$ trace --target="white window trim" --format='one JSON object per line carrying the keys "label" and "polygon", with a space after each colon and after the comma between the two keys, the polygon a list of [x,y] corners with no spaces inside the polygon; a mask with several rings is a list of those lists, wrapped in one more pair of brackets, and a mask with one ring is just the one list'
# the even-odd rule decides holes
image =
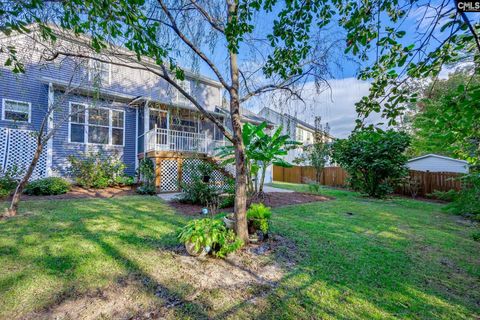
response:
{"label": "white window trim", "polygon": [[[22,101],[18,100],[10,99],[3,98],[2,101],[2,120],[5,121],[20,123],[31,123],[31,111],[32,113],[31,107],[31,103],[26,101]],[[18,103],[28,104],[28,110],[29,108],[28,117],[28,121],[21,121],[17,120],[5,119],[5,103],[8,101]]]}
{"label": "white window trim", "polygon": [[107,84],[109,85],[111,84],[112,72],[111,64],[107,62],[100,61],[93,59],[89,59],[88,68],[88,81],[92,81],[94,78],[93,74],[92,73],[94,69],[94,63],[96,62],[106,64],[108,65],[108,79]]}
{"label": "white window trim", "polygon": [[[88,122],[89,112],[90,105],[84,103],[80,103],[71,101],[69,103],[69,110],[68,133],[68,142],[72,144],[88,145],[97,146],[123,147],[125,147],[125,143],[126,111],[121,109],[104,107],[96,107],[90,109],[104,109],[109,111],[109,126],[91,124],[92,126],[105,127],[109,127],[109,140],[107,144],[97,143],[92,143],[88,142],[88,133],[90,124]],[[85,107],[85,119],[84,128],[85,126],[84,135],[84,142],[77,142],[71,141],[71,123],[72,125],[71,116],[70,118],[71,112],[72,104],[81,105]],[[112,128],[118,129],[122,129],[123,131],[122,145],[112,144]],[[113,127],[112,125],[113,117],[112,119],[113,110],[123,113],[123,127]],[[77,124],[82,125],[81,123],[72,122],[73,124]]]}

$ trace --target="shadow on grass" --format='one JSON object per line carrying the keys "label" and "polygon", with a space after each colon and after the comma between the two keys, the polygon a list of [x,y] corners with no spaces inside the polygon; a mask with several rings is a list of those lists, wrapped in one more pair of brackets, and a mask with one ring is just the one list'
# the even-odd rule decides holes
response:
{"label": "shadow on grass", "polygon": [[[198,319],[212,317],[222,319],[231,316],[263,318],[320,318],[329,316],[340,319],[363,318],[464,318],[479,311],[478,294],[467,295],[458,290],[478,288],[471,273],[465,272],[465,282],[472,281],[471,286],[454,287],[442,273],[448,268],[432,260],[431,253],[420,250],[422,246],[431,246],[435,252],[451,255],[456,260],[455,249],[438,243],[458,242],[458,237],[450,227],[439,228],[436,224],[430,224],[427,215],[413,215],[414,211],[403,214],[390,210],[387,203],[371,202],[369,206],[351,199],[303,205],[275,210],[274,231],[293,240],[298,248],[297,264],[281,281],[257,295],[266,302],[259,309],[251,299],[242,299],[220,314],[204,303],[186,299],[181,288],[188,287],[189,283],[171,284],[159,281],[137,260],[125,254],[125,250],[171,250],[176,243],[176,230],[185,223],[186,217],[175,214],[159,200],[147,201],[135,196],[133,201],[122,199],[110,199],[64,202],[67,207],[59,211],[51,204],[44,204],[45,214],[26,218],[18,217],[0,224],[5,242],[0,245],[0,252],[27,265],[32,263],[43,272],[64,280],[65,292],[75,290],[77,270],[82,263],[82,250],[76,247],[57,250],[65,239],[78,239],[78,245],[94,245],[101,249],[101,256],[113,260],[124,272],[133,277],[138,288],[150,295],[162,298],[163,305],[181,315]],[[27,268],[11,276],[4,277],[0,284],[1,291],[7,291],[32,276]],[[32,260],[28,251],[37,246],[43,253]],[[47,311],[63,301],[56,300],[41,307]],[[285,253],[279,250],[273,260],[285,260]],[[231,267],[246,270],[241,266],[231,263]],[[446,287],[440,290],[436,284],[442,284]],[[65,294],[64,299],[74,296]],[[355,214],[344,215],[347,211]]]}

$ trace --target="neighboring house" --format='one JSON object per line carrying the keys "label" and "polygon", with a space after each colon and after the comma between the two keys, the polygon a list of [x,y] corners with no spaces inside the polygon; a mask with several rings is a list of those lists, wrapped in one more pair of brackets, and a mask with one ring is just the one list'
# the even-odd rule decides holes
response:
{"label": "neighboring house", "polygon": [[[290,115],[286,113],[280,113],[268,107],[264,107],[259,113],[259,116],[267,119],[271,122],[275,124],[276,127],[282,126],[282,134],[288,134],[293,139],[303,144],[295,149],[289,151],[288,155],[285,158],[286,161],[291,162],[303,156],[303,147],[308,146],[314,143],[315,126]],[[327,142],[333,141],[333,137],[327,134]],[[304,163],[302,164],[306,165],[309,163]]]}
{"label": "neighboring house", "polygon": [[420,171],[441,172],[468,173],[469,169],[468,161],[460,160],[444,156],[433,154],[428,154],[426,155],[408,160],[407,165],[408,169]]}
{"label": "neighboring house", "polygon": [[[227,143],[223,136],[212,122],[207,119],[182,95],[164,80],[151,72],[137,68],[136,62],[123,57],[136,56],[125,49],[111,46],[117,55],[99,56],[113,63],[63,56],[47,62],[39,56],[46,46],[32,40],[32,34],[0,38],[2,45],[14,44],[25,57],[28,62],[25,73],[17,75],[4,67],[5,57],[1,57],[0,91],[1,107],[0,132],[0,166],[4,170],[15,166],[26,167],[32,159],[35,146],[33,133],[38,130],[49,109],[54,109],[53,116],[47,120],[50,129],[59,125],[59,129],[44,151],[33,175],[33,179],[49,176],[66,176],[69,166],[68,157],[72,155],[80,156],[87,152],[100,152],[111,155],[118,155],[127,166],[126,174],[134,175],[140,159],[146,156],[153,159],[156,166],[156,183],[160,192],[178,191],[180,181],[188,182],[189,172],[182,172],[185,162],[198,160],[213,161],[214,149]],[[229,126],[228,115],[222,108],[222,87],[217,81],[186,71],[184,80],[179,83],[185,90],[194,96],[207,111]],[[91,53],[81,41],[59,31],[58,39],[55,45],[67,52],[74,50]],[[147,60],[141,64],[153,70],[159,70],[155,64]]]}

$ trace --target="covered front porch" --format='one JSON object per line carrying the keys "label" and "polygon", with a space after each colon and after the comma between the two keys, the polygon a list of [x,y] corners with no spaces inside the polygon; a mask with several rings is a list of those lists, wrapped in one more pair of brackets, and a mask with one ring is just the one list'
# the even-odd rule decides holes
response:
{"label": "covered front porch", "polygon": [[[212,156],[214,156],[217,148],[225,146],[228,142],[223,135],[210,120],[205,118],[201,113],[190,107],[185,107],[171,106],[160,103],[147,102],[137,110],[138,114],[138,118],[137,153],[138,157],[149,156],[156,152],[162,152],[166,151],[196,153]],[[212,112],[220,121],[225,122],[224,114]]]}
{"label": "covered front porch", "polygon": [[[203,162],[215,162],[219,160],[215,158],[217,148],[227,145],[228,141],[224,139],[223,135],[210,120],[193,108],[175,106],[147,101],[137,109],[137,126],[138,130],[137,143],[137,159],[145,157],[152,159],[155,166],[155,185],[159,193],[180,192],[182,183],[189,183],[192,168],[192,164]],[[219,171],[215,173],[215,178],[219,183],[223,181],[225,176],[232,176],[229,172]],[[223,114],[212,112],[220,121],[225,122]]]}

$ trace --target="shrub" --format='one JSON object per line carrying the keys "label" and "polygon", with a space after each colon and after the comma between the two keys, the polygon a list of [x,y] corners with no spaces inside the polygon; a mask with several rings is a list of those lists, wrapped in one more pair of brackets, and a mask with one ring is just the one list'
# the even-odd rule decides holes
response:
{"label": "shrub", "polygon": [[144,184],[145,185],[140,185],[136,190],[137,193],[144,195],[155,195],[156,193],[156,188],[154,185],[150,185]]}
{"label": "shrub", "polygon": [[140,160],[139,165],[137,169],[137,176],[141,184],[137,189],[137,193],[141,194],[152,195],[156,194],[155,179],[155,170],[153,161],[149,158],[144,157],[144,158]]}
{"label": "shrub", "polygon": [[215,186],[209,183],[213,175],[215,168],[211,163],[200,161],[202,162],[189,164],[184,170],[186,172],[190,172],[191,183],[181,183],[180,185],[183,192],[179,200],[180,202],[195,204],[206,205],[214,203],[218,203],[218,195],[220,194],[221,190]]}
{"label": "shrub", "polygon": [[319,183],[312,181],[308,183],[308,188],[311,193],[319,193],[322,187],[321,186]]}
{"label": "shrub", "polygon": [[119,185],[124,178],[124,171],[126,167],[124,163],[116,156],[106,155],[100,152],[96,153],[86,153],[80,157],[74,156],[69,156],[70,168],[70,174],[77,184],[86,188],[104,188]]}
{"label": "shrub", "polygon": [[115,179],[115,184],[119,186],[131,186],[135,184],[134,178],[130,176],[123,175],[121,176],[117,176]]}
{"label": "shrub", "polygon": [[462,183],[462,189],[458,191],[452,202],[446,206],[446,210],[452,213],[466,215],[472,215],[480,219],[480,173],[476,172],[464,176],[460,178]]}
{"label": "shrub", "polygon": [[453,190],[445,191],[440,191],[436,190],[430,194],[427,195],[428,197],[450,202],[456,200],[454,199],[458,196],[458,192],[457,191],[452,189]]}
{"label": "shrub", "polygon": [[380,198],[393,191],[394,188],[408,172],[405,166],[407,158],[404,152],[409,145],[410,139],[406,133],[389,130],[388,131],[363,129],[355,132],[350,135],[348,139],[340,139],[335,141],[332,146],[333,150],[332,156],[333,160],[342,166],[349,173],[349,181],[353,189],[360,191],[372,197]]}
{"label": "shrub", "polygon": [[194,251],[199,254],[204,250],[212,255],[223,258],[228,254],[237,250],[243,246],[243,242],[238,238],[237,238],[232,230],[227,229],[222,220],[206,218],[193,220],[183,227],[178,235],[179,241],[185,244],[191,243],[194,247]]}
{"label": "shrub", "polygon": [[46,177],[48,178],[39,179],[28,183],[25,188],[24,193],[30,195],[56,195],[63,194],[68,192],[70,188],[70,183],[64,179],[59,177]]}
{"label": "shrub", "polygon": [[247,219],[249,224],[252,228],[250,229],[257,230],[261,230],[265,234],[267,234],[269,229],[269,221],[271,217],[272,213],[271,212],[271,208],[267,207],[261,203],[257,203],[255,204],[251,204],[250,208],[247,211]]}
{"label": "shrub", "polygon": [[23,174],[22,170],[20,170],[18,166],[14,165],[3,172],[0,169],[0,198],[6,197],[10,195],[16,188],[18,184],[18,180],[17,177],[22,175]]}
{"label": "shrub", "polygon": [[476,232],[472,234],[472,237],[474,241],[480,242],[480,232]]}

